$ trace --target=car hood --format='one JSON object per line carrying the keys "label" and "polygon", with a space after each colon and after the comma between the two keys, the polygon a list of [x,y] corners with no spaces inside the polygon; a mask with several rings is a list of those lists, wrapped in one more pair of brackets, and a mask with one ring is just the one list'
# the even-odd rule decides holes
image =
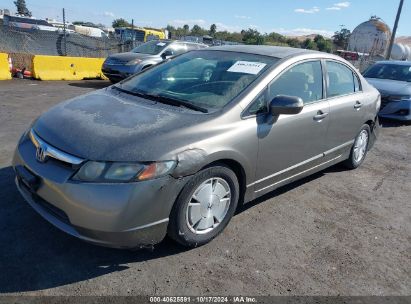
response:
{"label": "car hood", "polygon": [[124,62],[128,62],[135,59],[140,59],[142,60],[156,58],[160,57],[157,55],[152,55],[139,53],[129,52],[125,52],[127,53],[121,53],[112,55],[107,59],[118,59]]}
{"label": "car hood", "polygon": [[195,134],[194,127],[208,120],[212,114],[208,115],[183,108],[179,108],[154,102],[116,91],[111,88],[107,88],[60,103],[39,117],[33,126],[34,131],[49,144],[63,151],[85,159],[100,161],[145,161],[164,160],[164,157],[170,157],[171,153],[183,147],[192,140],[198,139],[199,135]]}
{"label": "car hood", "polygon": [[411,95],[411,83],[400,81],[399,81],[384,79],[366,78],[368,82],[376,88],[383,96],[392,95]]}

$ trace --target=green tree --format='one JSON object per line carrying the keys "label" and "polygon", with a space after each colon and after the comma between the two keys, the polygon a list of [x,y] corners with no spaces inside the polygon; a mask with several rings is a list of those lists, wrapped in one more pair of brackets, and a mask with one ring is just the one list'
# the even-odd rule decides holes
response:
{"label": "green tree", "polygon": [[333,41],[335,45],[341,48],[346,49],[348,45],[348,41],[351,34],[351,31],[345,28],[341,28],[341,30],[340,31],[336,31],[332,37]]}
{"label": "green tree", "polygon": [[331,53],[333,48],[332,41],[329,39],[324,38],[322,35],[317,35],[316,37],[315,35],[314,41],[316,44],[319,51],[321,51]]}
{"label": "green tree", "polygon": [[301,42],[298,39],[294,38],[288,38],[286,41],[287,44],[291,47],[297,48],[301,48],[302,46]]}
{"label": "green tree", "polygon": [[302,46],[303,48],[313,50],[317,50],[317,46],[315,42],[312,40],[308,38],[303,41]]}
{"label": "green tree", "polygon": [[203,29],[198,25],[194,25],[191,30],[191,35],[196,36],[202,36],[206,34],[206,31]]}
{"label": "green tree", "polygon": [[113,28],[124,27],[131,27],[131,24],[129,22],[122,18],[118,18],[120,19],[116,19],[112,22],[112,26]]}
{"label": "green tree", "polygon": [[185,34],[186,35],[188,35],[190,31],[190,28],[188,24],[185,24],[183,27]]}
{"label": "green tree", "polygon": [[269,34],[265,34],[265,43],[269,45],[284,46],[288,46],[286,37],[280,34],[273,32]]}
{"label": "green tree", "polygon": [[168,31],[169,35],[168,39],[169,38],[175,37],[176,28],[175,27],[171,25],[167,25],[166,30]]}
{"label": "green tree", "polygon": [[32,14],[28,9],[26,5],[26,4],[25,0],[18,0],[14,1],[14,5],[15,4],[17,9],[17,13],[21,15],[31,17],[32,15]]}
{"label": "green tree", "polygon": [[244,30],[241,32],[243,37],[242,40],[245,44],[258,45],[264,44],[265,41],[264,36],[261,35],[257,30],[249,28],[248,30]]}
{"label": "green tree", "polygon": [[210,36],[215,37],[216,31],[217,33],[217,28],[216,24],[212,24],[210,27],[209,34]]}

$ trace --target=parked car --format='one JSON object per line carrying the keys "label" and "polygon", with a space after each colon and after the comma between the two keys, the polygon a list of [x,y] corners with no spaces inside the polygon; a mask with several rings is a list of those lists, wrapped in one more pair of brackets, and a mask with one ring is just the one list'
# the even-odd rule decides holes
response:
{"label": "parked car", "polygon": [[364,76],[368,82],[378,89],[382,97],[382,103],[379,115],[382,119],[383,118],[401,121],[411,121],[411,61],[380,61],[371,66],[365,71]]}
{"label": "parked car", "polygon": [[115,54],[108,57],[105,61],[102,68],[103,74],[113,82],[117,82],[163,61],[170,58],[189,51],[208,47],[206,45],[198,43],[168,40],[152,40],[135,48],[130,52]]}
{"label": "parked car", "polygon": [[[378,133],[378,112],[380,105],[380,94],[345,60],[335,55],[299,49],[267,46],[223,46],[189,52],[134,76],[116,85],[75,98],[57,105],[39,117],[23,135],[18,144],[13,161],[18,189],[30,205],[47,220],[60,229],[83,240],[105,246],[129,248],[155,244],[161,241],[167,234],[185,246],[194,247],[207,243],[223,231],[236,211],[238,205],[249,202],[277,188],[341,162],[352,170],[362,164]],[[213,66],[211,77],[203,77],[203,71]]]}

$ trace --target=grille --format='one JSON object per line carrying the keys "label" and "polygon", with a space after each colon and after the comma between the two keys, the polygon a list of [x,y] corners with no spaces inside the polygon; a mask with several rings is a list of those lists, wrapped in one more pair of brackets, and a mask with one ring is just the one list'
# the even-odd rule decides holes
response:
{"label": "grille", "polygon": [[107,58],[106,64],[117,65],[122,65],[127,63],[128,61],[122,59],[114,58],[109,58],[108,60]]}

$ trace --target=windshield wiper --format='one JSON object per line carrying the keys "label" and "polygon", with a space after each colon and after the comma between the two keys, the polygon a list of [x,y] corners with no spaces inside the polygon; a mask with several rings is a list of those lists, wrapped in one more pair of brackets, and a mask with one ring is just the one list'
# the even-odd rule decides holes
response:
{"label": "windshield wiper", "polygon": [[140,97],[144,98],[147,97],[146,94],[145,94],[141,92],[127,90],[122,88],[117,85],[113,85],[112,88],[124,93],[131,95]]}
{"label": "windshield wiper", "polygon": [[149,99],[153,101],[159,102],[170,105],[179,107],[183,107],[204,113],[208,113],[208,109],[180,100],[160,95],[151,94],[143,93],[145,92],[132,91],[124,89],[116,85],[115,85],[111,87],[127,94],[128,94],[144,98]]}
{"label": "windshield wiper", "polygon": [[179,99],[176,99],[169,97],[161,95],[147,94],[146,97],[151,98],[156,101],[170,105],[181,107],[185,107],[186,108],[204,113],[208,113],[208,109],[190,103]]}

